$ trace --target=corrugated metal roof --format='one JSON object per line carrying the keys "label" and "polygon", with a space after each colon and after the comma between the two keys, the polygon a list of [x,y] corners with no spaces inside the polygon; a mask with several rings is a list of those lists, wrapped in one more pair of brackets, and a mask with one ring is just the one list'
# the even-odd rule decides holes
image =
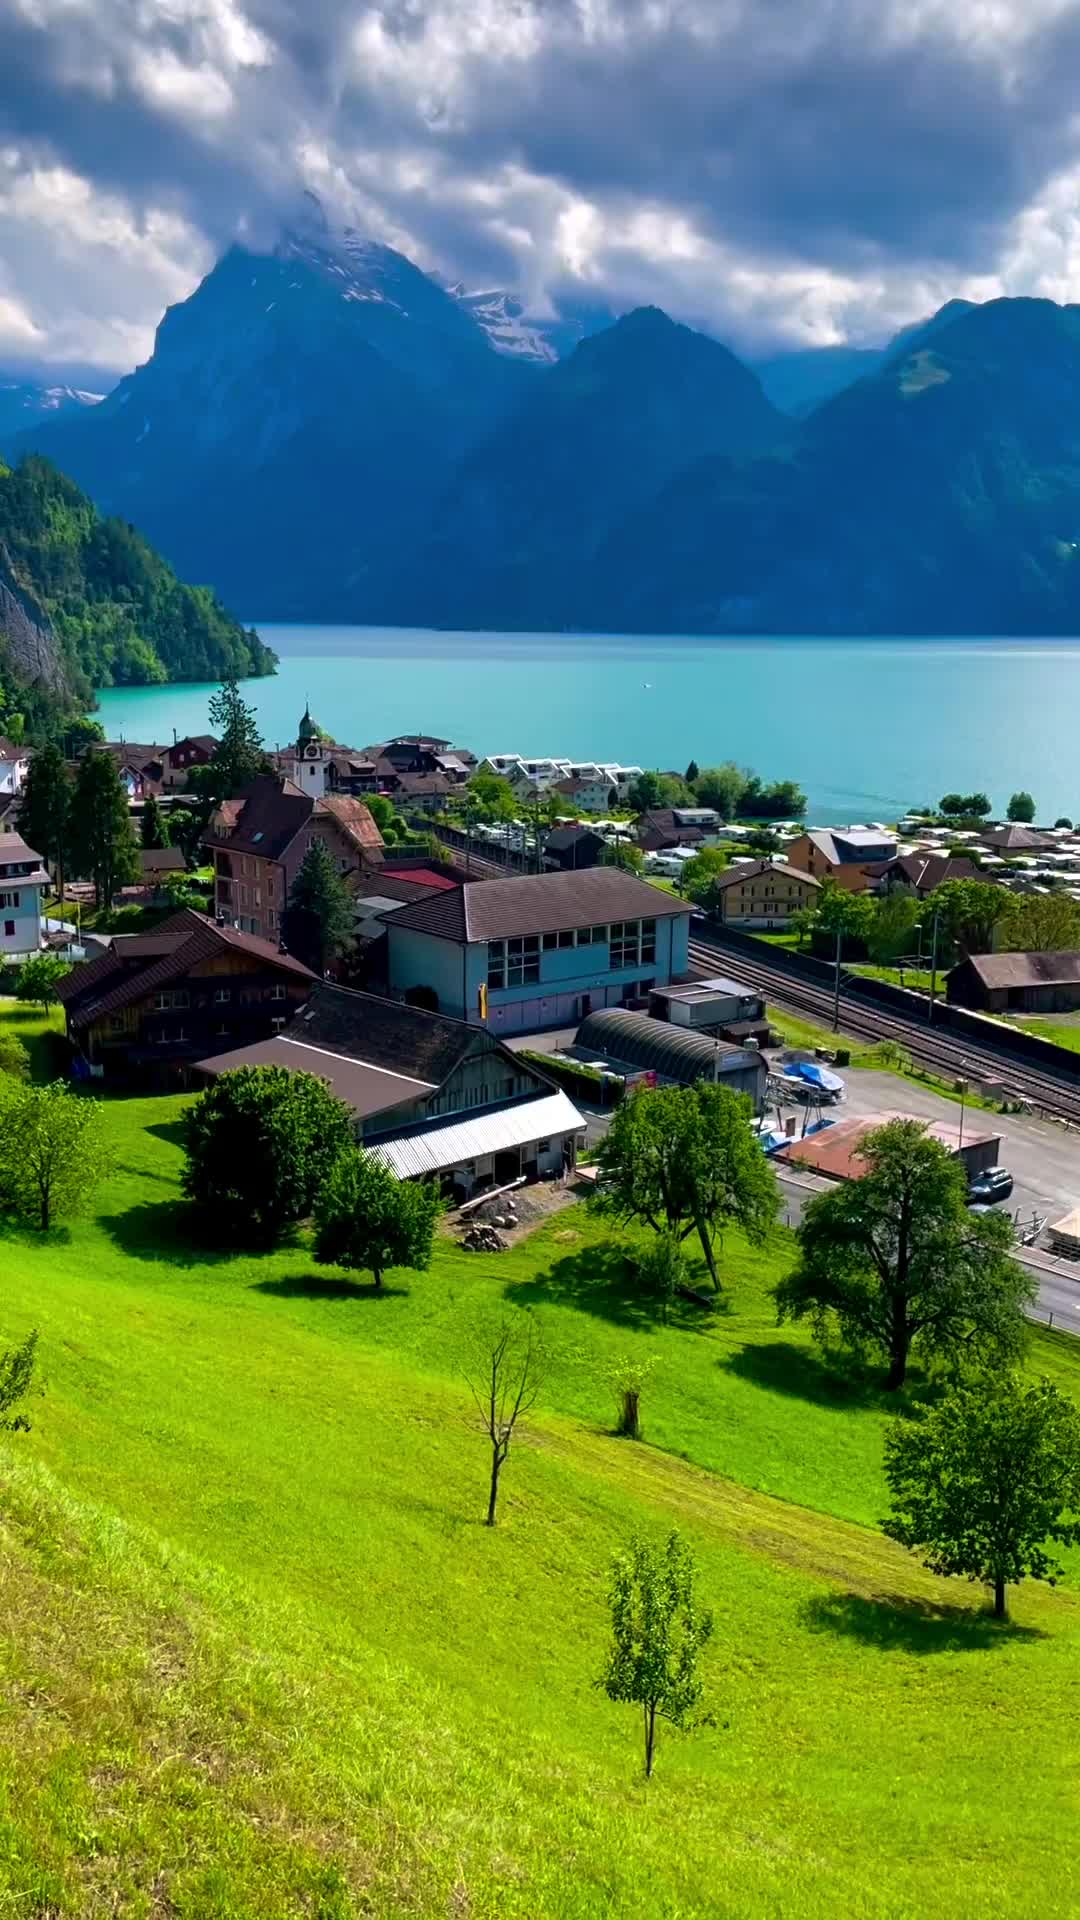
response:
{"label": "corrugated metal roof", "polygon": [[562,1090],[541,1098],[458,1121],[372,1143],[367,1150],[402,1178],[435,1174],[477,1158],[556,1136],[580,1131],[585,1121]]}
{"label": "corrugated metal roof", "polygon": [[672,1080],[687,1083],[757,1067],[764,1071],[764,1062],[757,1050],[742,1048],[706,1037],[703,1033],[628,1010],[614,1008],[590,1013],[578,1029],[575,1045],[637,1069],[655,1071]]}

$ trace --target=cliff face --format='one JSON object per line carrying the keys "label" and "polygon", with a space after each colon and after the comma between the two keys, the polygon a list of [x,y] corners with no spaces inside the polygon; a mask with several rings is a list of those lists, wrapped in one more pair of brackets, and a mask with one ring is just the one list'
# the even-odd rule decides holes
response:
{"label": "cliff face", "polygon": [[18,681],[63,698],[70,693],[68,677],[56,639],[46,615],[32,598],[18,587],[7,549],[0,542],[0,667],[8,666]]}

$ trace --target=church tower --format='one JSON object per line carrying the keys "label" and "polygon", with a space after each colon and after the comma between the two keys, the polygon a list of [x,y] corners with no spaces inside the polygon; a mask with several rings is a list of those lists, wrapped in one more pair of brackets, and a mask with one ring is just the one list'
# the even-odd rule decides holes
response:
{"label": "church tower", "polygon": [[292,777],[295,784],[314,798],[321,798],[326,790],[327,755],[307,703],[299,728],[294,754]]}

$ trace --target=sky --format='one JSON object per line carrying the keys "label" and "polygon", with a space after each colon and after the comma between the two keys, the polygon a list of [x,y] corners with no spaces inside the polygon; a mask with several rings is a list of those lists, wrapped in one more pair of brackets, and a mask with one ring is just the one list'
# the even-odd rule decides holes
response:
{"label": "sky", "polygon": [[511,286],[537,316],[577,303],[616,310],[648,301],[756,356],[792,347],[875,343],[957,294],[979,300],[1005,293],[1080,300],[1080,121],[1074,97],[1080,45],[1080,0],[386,0],[0,0],[0,366],[115,375],[147,357],[164,307],[185,297],[231,241],[268,246],[310,190],[338,217],[468,286]]}

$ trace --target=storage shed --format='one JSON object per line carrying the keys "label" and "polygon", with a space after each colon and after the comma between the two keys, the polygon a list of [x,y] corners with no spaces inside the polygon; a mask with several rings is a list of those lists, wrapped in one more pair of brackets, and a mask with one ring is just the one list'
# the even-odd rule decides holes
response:
{"label": "storage shed", "polygon": [[574,1051],[592,1058],[603,1056],[616,1071],[656,1073],[658,1080],[690,1085],[702,1079],[719,1082],[750,1095],[756,1112],[761,1110],[767,1082],[767,1063],[756,1049],[727,1043],[640,1013],[619,1009],[609,1009],[590,1014],[578,1029]]}
{"label": "storage shed", "polygon": [[952,1003],[979,1011],[1045,1013],[1073,1011],[1080,1007],[1080,951],[972,955],[953,968],[947,978],[947,999]]}

